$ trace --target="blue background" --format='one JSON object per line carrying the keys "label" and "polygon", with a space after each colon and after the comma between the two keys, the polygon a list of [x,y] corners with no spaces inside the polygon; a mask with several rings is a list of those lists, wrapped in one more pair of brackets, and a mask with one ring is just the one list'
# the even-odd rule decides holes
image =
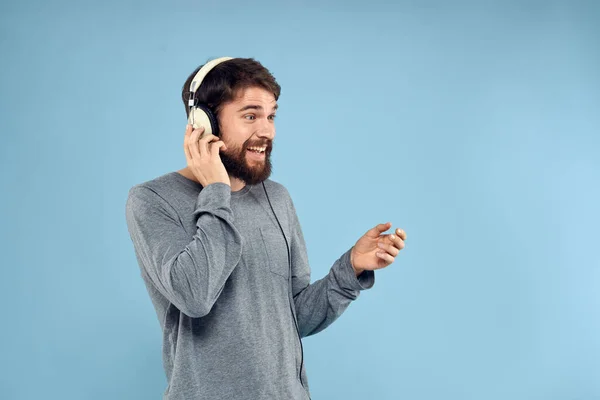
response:
{"label": "blue background", "polygon": [[408,232],[406,247],[391,266],[376,273],[376,286],[362,294],[335,323],[323,332],[305,339],[305,358],[313,399],[510,400],[600,400],[600,257],[598,253],[600,210],[600,7],[596,1],[458,2],[248,2],[70,1],[38,2],[13,0],[0,5],[0,133],[2,296],[0,395],[3,399],[160,399],[166,386],[161,357],[161,330],[139,272],[125,222],[125,200],[130,186],[186,166],[182,146],[186,118],[180,96],[182,84],[195,67],[217,56],[253,57],[265,64],[282,86],[273,159],[273,179],[284,184],[293,196],[306,239],[314,280],[324,276],[334,261],[374,224],[389,221]]}

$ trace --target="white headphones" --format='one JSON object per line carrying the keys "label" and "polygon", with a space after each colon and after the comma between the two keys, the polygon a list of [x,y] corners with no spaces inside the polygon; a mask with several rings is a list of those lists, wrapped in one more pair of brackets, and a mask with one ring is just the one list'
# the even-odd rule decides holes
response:
{"label": "white headphones", "polygon": [[203,80],[212,69],[219,64],[225,61],[233,59],[232,57],[219,57],[208,62],[197,72],[192,81],[189,88],[190,96],[188,100],[189,113],[188,118],[188,123],[192,125],[194,129],[198,129],[203,126],[205,130],[203,135],[212,134],[219,137],[218,121],[214,113],[209,109],[208,105],[198,102],[195,95]]}

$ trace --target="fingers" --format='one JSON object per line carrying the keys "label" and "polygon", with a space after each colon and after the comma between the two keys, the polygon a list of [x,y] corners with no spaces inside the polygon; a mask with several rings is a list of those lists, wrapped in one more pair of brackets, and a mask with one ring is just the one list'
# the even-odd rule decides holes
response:
{"label": "fingers", "polygon": [[[404,241],[407,237],[406,233],[403,229],[397,228],[394,233],[390,234],[382,235],[378,237],[378,245],[380,248],[385,250],[394,257],[398,255],[399,251],[403,249],[405,245]],[[385,223],[380,225],[386,225]]]}
{"label": "fingers", "polygon": [[[376,225],[375,227],[371,229],[367,232],[367,236],[374,238],[379,238],[383,232],[387,231],[391,226],[390,221],[385,223]],[[395,229],[395,234],[387,235],[393,243],[395,243],[396,247],[401,248],[399,243],[406,239],[407,236],[405,231],[399,228]],[[395,240],[399,237],[400,241]]]}
{"label": "fingers", "polygon": [[394,257],[396,257],[399,253],[400,249],[392,245],[381,242],[379,242],[378,245],[379,248],[386,251],[389,254]]}
{"label": "fingers", "polygon": [[190,124],[186,130],[186,146],[191,157],[191,159],[200,159],[200,153],[198,140],[199,136],[205,129],[201,127],[198,129],[193,129]]}
{"label": "fingers", "polygon": [[201,155],[205,154],[210,155],[210,151],[208,145],[209,143],[219,139],[214,135],[210,134],[206,134],[200,138],[199,138],[204,132],[204,128],[202,127],[197,131],[199,131],[198,135],[196,139],[198,143],[198,147],[200,151],[200,155]]}
{"label": "fingers", "polygon": [[372,238],[378,238],[382,232],[384,232],[390,228],[392,223],[388,222],[387,223],[381,224],[376,225],[375,227],[369,230],[366,234],[368,236]]}
{"label": "fingers", "polygon": [[192,127],[189,123],[186,127],[186,129],[184,139],[184,146],[183,144],[185,156],[188,164],[189,165],[191,160],[191,156],[190,151],[188,146],[189,138],[190,135],[192,131]]}
{"label": "fingers", "polygon": [[[389,234],[391,235],[387,235],[387,236],[389,240],[395,248],[402,250],[405,246],[404,241],[400,236],[393,234]],[[404,237],[406,237],[406,236],[404,233]],[[395,231],[398,232],[398,231],[399,230]]]}
{"label": "fingers", "polygon": [[400,237],[401,237],[402,240],[406,240],[406,232],[403,230],[399,228],[396,229],[396,234]]}
{"label": "fingers", "polygon": [[383,252],[377,252],[376,255],[383,260],[390,264],[394,261],[394,257],[391,255],[387,253],[382,251]]}
{"label": "fingers", "polygon": [[210,143],[210,154],[212,158],[219,158],[219,150],[222,149],[226,149],[226,147],[223,141],[220,140],[215,142]]}
{"label": "fingers", "polygon": [[205,131],[203,127],[197,129],[193,129],[189,123],[186,128],[186,133],[184,143],[186,157],[190,157],[192,159],[199,159],[202,155],[206,154],[209,156],[213,152],[209,151],[208,144],[211,142],[220,140],[217,136],[210,134],[204,135],[201,139],[200,137]]}

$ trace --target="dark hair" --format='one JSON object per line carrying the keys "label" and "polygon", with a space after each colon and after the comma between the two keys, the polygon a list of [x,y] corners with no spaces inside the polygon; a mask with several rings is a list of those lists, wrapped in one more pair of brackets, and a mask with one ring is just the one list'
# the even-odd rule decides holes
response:
{"label": "dark hair", "polygon": [[[240,90],[252,87],[259,87],[271,92],[275,95],[275,101],[279,98],[281,89],[274,77],[261,63],[251,58],[235,58],[221,63],[214,67],[205,77],[196,93],[196,97],[200,103],[206,104],[217,117],[221,109],[224,104],[234,100]],[[187,117],[189,113],[188,99],[190,98],[191,92],[189,92],[190,85],[196,73],[200,70],[202,66],[198,66],[186,80],[182,89],[182,98],[186,112]]]}

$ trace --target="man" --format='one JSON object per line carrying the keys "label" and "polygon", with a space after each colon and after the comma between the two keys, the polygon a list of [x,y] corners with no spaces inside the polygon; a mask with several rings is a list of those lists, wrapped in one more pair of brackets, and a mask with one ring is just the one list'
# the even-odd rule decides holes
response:
{"label": "man", "polygon": [[[391,223],[379,224],[371,229],[333,263],[328,275],[312,284],[305,243],[294,205],[285,186],[269,179],[271,168],[270,156],[275,135],[275,119],[280,88],[268,70],[255,60],[238,58],[223,62],[209,71],[196,94],[200,101],[210,106],[219,121],[220,134],[201,137],[203,130],[186,126],[184,145],[187,167],[130,188],[126,209],[127,222],[142,275],[163,331],[163,360],[168,383],[164,399],[281,399],[290,400],[310,398],[300,338],[320,332],[337,319],[360,292],[374,285],[374,270],[390,265],[403,247],[406,234],[398,228],[394,234],[382,234],[391,227]],[[189,87],[197,68],[184,83],[182,99],[188,105]],[[288,261],[288,244],[291,258],[291,277]]]}

